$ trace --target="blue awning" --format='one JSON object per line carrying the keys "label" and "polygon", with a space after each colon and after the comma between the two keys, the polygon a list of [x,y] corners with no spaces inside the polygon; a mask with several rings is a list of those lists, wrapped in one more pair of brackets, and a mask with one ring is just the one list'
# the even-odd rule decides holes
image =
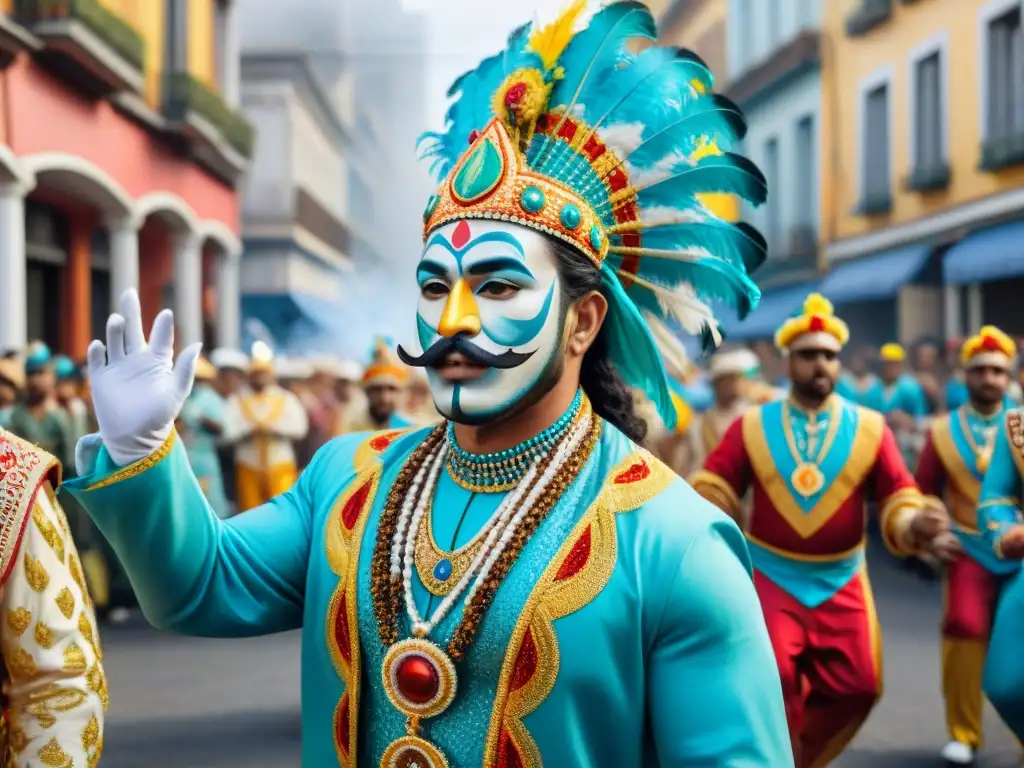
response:
{"label": "blue awning", "polygon": [[345,309],[344,305],[299,292],[269,295],[245,295],[242,299],[243,320],[257,320],[269,332],[279,353],[290,355],[302,355],[314,353],[333,353],[361,360],[365,357],[374,337],[374,329]]}
{"label": "blue awning", "polygon": [[839,264],[832,269],[820,284],[819,292],[836,304],[889,298],[895,296],[901,287],[914,281],[924,266],[933,248],[928,245],[913,245],[901,249],[885,252]]}
{"label": "blue awning", "polygon": [[811,282],[802,282],[764,291],[757,307],[743,321],[739,320],[734,312],[726,307],[719,315],[728,339],[732,341],[744,341],[771,338],[786,319],[800,310],[808,294],[816,290],[815,284]]}
{"label": "blue awning", "polygon": [[1024,274],[1024,221],[1015,221],[974,232],[948,250],[944,258],[943,266],[944,282],[955,285],[978,282],[986,282]]}

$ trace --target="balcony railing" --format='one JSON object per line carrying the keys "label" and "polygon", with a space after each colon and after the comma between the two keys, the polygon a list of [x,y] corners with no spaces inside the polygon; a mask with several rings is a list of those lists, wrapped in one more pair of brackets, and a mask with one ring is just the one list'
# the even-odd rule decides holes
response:
{"label": "balcony railing", "polygon": [[68,75],[79,79],[88,78],[89,84],[105,92],[142,89],[146,47],[144,38],[131,24],[96,0],[17,0],[14,14],[19,23],[29,28],[46,46],[41,56],[52,63],[61,65]]}
{"label": "balcony railing", "polygon": [[981,169],[987,171],[997,171],[1009,167],[1024,164],[1024,131],[1015,135],[985,140],[982,145]]}
{"label": "balcony railing", "polygon": [[860,6],[846,18],[846,31],[848,36],[853,37],[863,35],[886,21],[891,17],[893,10],[893,0],[861,0]]}
{"label": "balcony railing", "polygon": [[951,169],[947,163],[942,162],[915,166],[906,180],[906,188],[911,191],[924,192],[931,192],[940,191],[948,188],[951,178]]}
{"label": "balcony railing", "polygon": [[254,149],[255,133],[251,123],[239,112],[233,109],[214,91],[188,73],[176,72],[167,77],[164,99],[164,114],[173,122],[190,123],[195,115],[207,123],[237,152],[245,159],[251,158]]}

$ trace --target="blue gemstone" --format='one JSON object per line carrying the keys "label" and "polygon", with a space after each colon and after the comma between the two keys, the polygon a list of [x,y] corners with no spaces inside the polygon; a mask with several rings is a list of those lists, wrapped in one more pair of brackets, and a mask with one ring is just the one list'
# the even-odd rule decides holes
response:
{"label": "blue gemstone", "polygon": [[574,230],[580,225],[582,217],[581,211],[575,204],[567,203],[562,209],[560,215],[560,220],[563,226],[570,230]]}
{"label": "blue gemstone", "polygon": [[525,211],[532,214],[536,214],[543,210],[545,203],[545,196],[542,190],[535,186],[528,186],[522,192],[520,198],[520,204]]}
{"label": "blue gemstone", "polygon": [[603,244],[603,235],[599,226],[596,225],[591,228],[590,239],[592,247],[595,251],[600,251]]}
{"label": "blue gemstone", "polygon": [[436,579],[443,582],[448,580],[452,573],[452,564],[450,560],[446,559],[441,559],[434,567],[433,574]]}

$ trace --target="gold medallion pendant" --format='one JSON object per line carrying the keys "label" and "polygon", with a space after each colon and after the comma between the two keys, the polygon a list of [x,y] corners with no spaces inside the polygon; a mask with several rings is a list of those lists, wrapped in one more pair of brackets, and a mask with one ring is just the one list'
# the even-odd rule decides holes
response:
{"label": "gold medallion pendant", "polygon": [[978,472],[983,475],[987,472],[990,464],[992,453],[992,449],[987,447],[977,451],[976,460],[976,467]]}
{"label": "gold medallion pendant", "polygon": [[824,474],[816,464],[808,462],[801,462],[790,475],[790,481],[794,490],[805,498],[813,496],[822,490],[825,484]]}
{"label": "gold medallion pendant", "polygon": [[426,639],[410,638],[398,642],[391,646],[383,660],[382,675],[385,692],[394,707],[408,718],[408,734],[389,745],[380,764],[381,768],[448,768],[449,764],[445,756],[438,748],[419,736],[420,719],[438,716],[450,706],[457,692],[457,675],[452,659],[439,647]]}

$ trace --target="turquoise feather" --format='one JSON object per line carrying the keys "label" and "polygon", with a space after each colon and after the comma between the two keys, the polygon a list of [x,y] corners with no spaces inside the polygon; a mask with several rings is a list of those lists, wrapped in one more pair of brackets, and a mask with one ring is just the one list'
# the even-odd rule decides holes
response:
{"label": "turquoise feather", "polygon": [[734,194],[754,205],[761,205],[767,200],[767,183],[762,173],[752,162],[741,156],[730,152],[706,157],[665,179],[641,188],[637,196],[641,209],[658,206],[678,207],[680,202],[699,194],[716,193]]}
{"label": "turquoise feather", "polygon": [[762,264],[767,257],[767,242],[755,229],[746,225],[742,227],[710,215],[705,220],[660,226],[643,230],[643,245],[644,249],[672,251],[684,242],[688,247],[704,248],[749,273]]}
{"label": "turquoise feather", "polygon": [[629,154],[628,161],[633,168],[648,168],[680,149],[694,145],[705,139],[714,141],[720,150],[726,150],[746,135],[747,123],[740,109],[727,97],[717,94],[708,94],[692,102],[680,118],[666,127],[646,135],[642,143]]}

